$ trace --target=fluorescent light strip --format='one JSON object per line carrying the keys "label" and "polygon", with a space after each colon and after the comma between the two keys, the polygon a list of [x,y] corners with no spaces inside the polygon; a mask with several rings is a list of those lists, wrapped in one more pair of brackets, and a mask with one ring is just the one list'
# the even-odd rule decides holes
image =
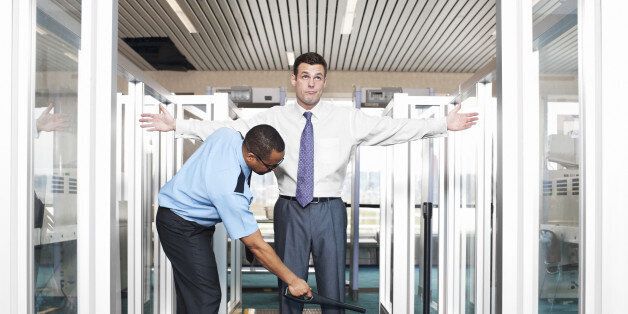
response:
{"label": "fluorescent light strip", "polygon": [[167,2],[173,10],[190,33],[198,33],[191,21],[179,5],[177,1],[175,0],[167,0]]}
{"label": "fluorescent light strip", "polygon": [[39,26],[36,26],[36,32],[40,34],[41,35],[48,35],[48,33]]}
{"label": "fluorescent light strip", "polygon": [[288,63],[289,67],[292,67],[294,63],[295,59],[295,57],[294,52],[290,51],[286,51],[287,59],[288,59]]}
{"label": "fluorescent light strip", "polygon": [[357,2],[357,0],[348,0],[344,18],[343,21],[341,32],[342,35],[347,35],[351,33],[355,14],[355,9]]}
{"label": "fluorescent light strip", "polygon": [[64,55],[69,58],[78,63],[78,59],[76,55],[68,52],[65,52]]}

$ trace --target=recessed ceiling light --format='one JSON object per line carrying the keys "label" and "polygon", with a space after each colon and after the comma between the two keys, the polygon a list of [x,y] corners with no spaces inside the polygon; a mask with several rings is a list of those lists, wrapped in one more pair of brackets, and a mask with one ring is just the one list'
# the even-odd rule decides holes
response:
{"label": "recessed ceiling light", "polygon": [[294,52],[290,51],[286,51],[286,55],[288,60],[288,66],[291,67],[293,66],[295,59],[295,57]]}
{"label": "recessed ceiling light", "polygon": [[177,0],[167,0],[167,2],[173,10],[190,33],[198,33],[191,21],[182,9],[178,3]]}
{"label": "recessed ceiling light", "polygon": [[38,34],[43,35],[48,35],[48,32],[47,32],[39,26],[36,26],[36,29],[35,29]]}
{"label": "recessed ceiling light", "polygon": [[344,17],[341,32],[341,34],[346,35],[350,34],[352,30],[353,22],[355,14],[355,9],[357,2],[357,0],[348,0]]}
{"label": "recessed ceiling light", "polygon": [[68,52],[65,52],[64,55],[69,58],[76,62],[78,62],[78,59],[76,55]]}

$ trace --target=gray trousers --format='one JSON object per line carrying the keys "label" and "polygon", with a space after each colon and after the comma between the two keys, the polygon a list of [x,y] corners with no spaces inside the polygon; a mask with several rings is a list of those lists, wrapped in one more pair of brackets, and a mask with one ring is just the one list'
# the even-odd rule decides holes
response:
{"label": "gray trousers", "polygon": [[[337,199],[319,203],[311,203],[304,208],[299,205],[297,201],[279,198],[274,207],[275,250],[286,266],[302,279],[307,281],[310,251],[313,257],[318,294],[323,296],[341,301],[345,301],[345,277],[347,216],[344,201]],[[280,313],[301,313],[304,304],[289,300],[280,296],[281,303],[280,308]],[[323,307],[322,312],[326,314],[345,312],[336,308]],[[279,280],[280,295],[286,289],[287,285]]]}

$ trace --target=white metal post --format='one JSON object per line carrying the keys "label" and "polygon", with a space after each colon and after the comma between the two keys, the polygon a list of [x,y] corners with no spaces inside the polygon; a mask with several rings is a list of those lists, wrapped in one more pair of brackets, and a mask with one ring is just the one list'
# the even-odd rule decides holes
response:
{"label": "white metal post", "polygon": [[[379,282],[379,303],[380,313],[392,313],[392,303],[390,299],[392,284],[391,278],[392,276],[391,266],[392,216],[392,178],[393,171],[392,167],[393,155],[393,146],[388,146],[385,151],[386,155],[382,181],[384,183],[380,185],[380,205],[381,209],[380,214],[379,245],[379,259],[380,263]],[[384,113],[384,116],[390,116],[390,112],[394,104],[394,100],[389,103]]]}
{"label": "white metal post", "polygon": [[[395,257],[393,263],[393,267],[392,282],[395,286],[395,292],[393,295],[393,312],[406,313],[412,313],[411,308],[414,305],[407,301],[412,299],[413,295],[408,292],[408,289],[411,285],[410,278],[414,277],[414,273],[408,273],[411,266],[409,252],[410,238],[410,224],[414,224],[414,220],[407,219],[411,210],[410,206],[414,205],[411,201],[412,191],[410,190],[411,180],[409,165],[410,147],[409,143],[395,145],[393,148],[393,171],[395,175],[393,177],[393,202],[394,206],[393,213],[393,238]],[[409,112],[407,94],[395,94],[394,98],[395,106],[393,106],[393,118],[409,118]]]}
{"label": "white metal post", "polygon": [[[591,76],[583,81],[595,86],[595,91],[590,95],[592,90],[588,85],[584,91],[584,112],[592,117],[585,117],[585,135],[586,143],[585,168],[586,180],[593,179],[594,185],[585,181],[586,212],[585,217],[585,247],[587,267],[585,276],[585,308],[599,309],[599,313],[625,313],[625,284],[628,274],[628,233],[626,226],[628,194],[623,191],[626,175],[625,164],[628,159],[628,149],[625,144],[628,125],[625,118],[628,114],[628,108],[625,104],[625,90],[627,85],[628,64],[624,61],[625,55],[625,28],[628,3],[623,1],[597,0],[594,7],[590,5],[584,8],[594,10],[587,15],[586,34],[592,35],[585,44],[593,44],[594,53],[588,49],[582,60],[584,73]],[[586,298],[593,296],[592,301]]]}
{"label": "white metal post", "polygon": [[492,98],[492,83],[477,83],[476,95],[478,104],[478,109],[481,119],[476,126],[480,135],[477,156],[477,182],[476,201],[477,205],[476,212],[476,279],[475,285],[476,293],[476,313],[490,313],[491,243],[491,227],[492,195],[492,170],[493,160],[492,156],[494,121],[495,116],[494,109],[494,104]]}
{"label": "white metal post", "polygon": [[[438,202],[439,206],[438,231],[439,236],[438,255],[439,268],[438,277],[439,286],[438,287],[438,309],[440,313],[447,313],[447,289],[449,286],[447,282],[448,247],[447,245],[449,228],[448,219],[448,202],[447,195],[445,192],[448,187],[448,168],[446,167],[448,158],[448,152],[446,148],[447,147],[448,139],[446,138],[441,141],[439,141],[438,148],[440,152],[440,157],[438,161],[438,169],[442,170],[439,174],[439,198]],[[446,116],[447,110],[447,106],[442,106],[441,113]]]}
{"label": "white metal post", "polygon": [[583,190],[581,194],[579,206],[580,210],[579,218],[580,224],[580,249],[579,253],[580,269],[579,279],[580,283],[580,296],[579,309],[580,313],[602,313],[602,225],[602,206],[603,202],[602,193],[602,108],[602,23],[601,18],[602,14],[601,1],[578,0],[578,69],[580,109],[582,127],[580,151],[579,150]]}
{"label": "white metal post", "polygon": [[[523,280],[522,285],[523,289],[524,313],[538,312],[539,290],[539,236],[542,187],[542,180],[541,157],[543,153],[541,137],[541,111],[539,97],[539,52],[531,50],[522,56],[526,66],[524,76],[525,88],[523,96],[523,105],[521,109],[523,130],[519,130],[522,135],[522,148],[520,152],[522,157],[522,174],[521,178],[522,188],[522,212],[520,216],[522,220],[522,250]],[[529,19],[533,15],[527,10]],[[529,47],[525,42],[523,47]],[[532,29],[530,20],[529,29]]]}
{"label": "white metal post", "polygon": [[449,136],[446,140],[444,161],[445,165],[444,182],[445,191],[444,196],[445,201],[443,208],[445,211],[445,229],[440,233],[444,235],[444,239],[440,240],[445,247],[445,256],[442,262],[444,274],[444,293],[441,297],[445,306],[442,313],[456,313],[455,309],[456,295],[456,273],[455,260],[456,252],[455,248],[456,240],[456,221],[455,168],[455,152],[454,148],[455,140],[454,141],[455,134]]}
{"label": "white metal post", "polygon": [[4,6],[0,16],[0,37],[10,47],[1,53],[0,70],[1,88],[9,98],[1,106],[4,113],[2,118],[1,129],[8,139],[1,144],[2,152],[2,169],[5,176],[0,182],[5,192],[1,199],[6,206],[2,211],[4,219],[1,225],[2,247],[6,249],[6,255],[0,263],[2,278],[6,278],[1,285],[0,309],[9,313],[33,313],[33,292],[32,215],[32,197],[33,193],[32,182],[32,114],[34,90],[35,50],[34,40],[35,12],[35,0],[24,1],[14,0]]}
{"label": "white metal post", "polygon": [[128,313],[133,314],[141,314],[143,310],[143,291],[142,287],[143,283],[142,256],[143,252],[142,243],[142,194],[143,190],[142,186],[143,178],[142,170],[143,160],[143,131],[136,121],[141,115],[143,108],[143,102],[145,90],[144,84],[140,82],[135,83],[131,82],[129,85],[129,102],[126,106],[125,123],[128,133],[125,151],[125,164],[127,168],[126,174],[128,179],[128,226],[129,231],[128,238]]}
{"label": "white metal post", "polygon": [[6,140],[0,142],[0,151],[4,152],[0,157],[0,171],[6,175],[0,180],[0,189],[9,193],[0,194],[0,202],[7,205],[0,209],[0,213],[5,219],[0,220],[0,246],[8,251],[8,255],[0,259],[0,278],[7,278],[0,285],[0,311],[8,313],[17,310],[14,297],[18,290],[13,286],[12,273],[15,269],[15,259],[18,255],[12,243],[16,241],[11,225],[17,226],[15,201],[17,192],[12,187],[13,174],[11,168],[15,160],[15,154],[7,152],[12,152],[13,142],[17,140],[13,136],[12,130],[14,126],[13,115],[18,108],[14,103],[17,93],[17,83],[13,82],[13,51],[18,49],[14,42],[13,26],[14,22],[13,14],[14,1],[9,1],[5,6],[4,10],[0,10],[0,40],[9,45],[9,49],[0,50],[0,91],[9,100],[0,103],[0,110],[5,113],[0,117],[0,133],[9,135]]}
{"label": "white metal post", "polygon": [[524,109],[528,105],[526,95],[531,95],[530,88],[532,84],[528,70],[531,66],[532,40],[532,1],[497,1],[497,38],[498,120],[497,163],[497,194],[496,215],[497,219],[496,268],[496,290],[495,309],[497,313],[530,313],[538,311],[536,306],[538,295],[538,288],[530,278],[524,277],[534,273],[536,260],[530,260],[538,249],[538,232],[534,235],[531,223],[538,224],[538,220],[533,222],[527,217],[529,213],[524,207],[524,199],[530,196],[533,189],[524,187],[526,173],[523,160],[524,144],[527,140],[524,131],[524,126],[527,122]]}
{"label": "white metal post", "polygon": [[82,2],[81,48],[79,52],[79,80],[77,120],[79,133],[87,140],[79,141],[77,155],[77,180],[82,183],[78,185],[77,238],[77,264],[78,280],[77,284],[79,313],[115,313],[114,301],[116,297],[113,281],[117,280],[113,275],[111,268],[113,259],[117,259],[115,245],[117,229],[113,228],[115,220],[115,139],[112,124],[115,114],[115,105],[117,57],[117,0],[89,1]]}

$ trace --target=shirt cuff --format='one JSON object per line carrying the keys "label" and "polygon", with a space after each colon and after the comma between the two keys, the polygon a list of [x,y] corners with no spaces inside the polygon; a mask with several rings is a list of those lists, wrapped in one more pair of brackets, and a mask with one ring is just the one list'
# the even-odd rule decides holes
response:
{"label": "shirt cuff", "polygon": [[185,120],[183,119],[177,119],[176,121],[175,134],[175,138],[186,138],[195,139],[198,137],[191,135],[191,131],[193,127],[193,121],[190,119]]}
{"label": "shirt cuff", "polygon": [[448,133],[446,120],[446,116],[442,117],[437,117],[431,120],[432,127],[430,129],[431,131],[424,137],[436,137],[447,136]]}

